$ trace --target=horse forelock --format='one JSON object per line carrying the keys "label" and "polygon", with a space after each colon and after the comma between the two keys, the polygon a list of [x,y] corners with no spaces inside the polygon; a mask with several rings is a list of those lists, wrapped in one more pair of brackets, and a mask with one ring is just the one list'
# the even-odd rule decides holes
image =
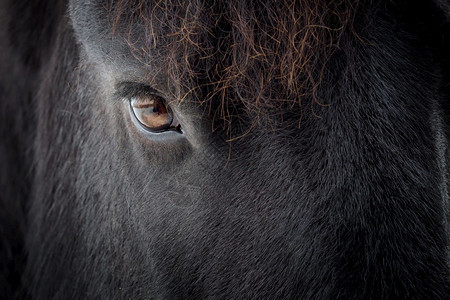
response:
{"label": "horse forelock", "polygon": [[[109,18],[114,32],[126,40],[134,56],[144,61],[150,52],[157,55],[163,67],[161,70],[171,83],[179,88],[176,97],[179,101],[188,98],[215,105],[217,115],[224,120],[230,120],[231,106],[238,104],[246,110],[260,115],[283,106],[292,107],[300,104],[305,97],[320,102],[316,95],[325,67],[326,62],[339,47],[339,41],[343,32],[352,29],[352,23],[359,0],[336,1],[332,0],[269,1],[265,0],[249,1],[236,0],[232,1],[158,1],[150,5],[145,0],[135,1],[119,0],[107,7]],[[144,32],[138,37],[135,32]]]}

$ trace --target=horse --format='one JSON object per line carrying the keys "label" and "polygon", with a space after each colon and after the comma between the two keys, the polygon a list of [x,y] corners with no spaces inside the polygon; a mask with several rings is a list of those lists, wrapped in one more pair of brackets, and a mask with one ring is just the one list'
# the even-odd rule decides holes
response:
{"label": "horse", "polygon": [[450,5],[446,0],[409,1],[395,0],[297,0],[293,1],[241,0],[154,0],[74,0],[70,1],[0,0],[0,161],[0,299],[450,299],[449,229]]}

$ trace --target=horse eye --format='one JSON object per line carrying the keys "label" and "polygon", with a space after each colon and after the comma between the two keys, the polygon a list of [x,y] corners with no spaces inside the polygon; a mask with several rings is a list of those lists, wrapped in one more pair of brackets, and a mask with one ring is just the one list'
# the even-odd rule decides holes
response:
{"label": "horse eye", "polygon": [[172,128],[171,126],[173,122],[173,115],[169,107],[165,103],[164,99],[159,96],[155,95],[147,95],[143,96],[131,97],[130,103],[132,111],[136,118],[143,127],[147,130],[153,132],[159,132],[168,130]]}

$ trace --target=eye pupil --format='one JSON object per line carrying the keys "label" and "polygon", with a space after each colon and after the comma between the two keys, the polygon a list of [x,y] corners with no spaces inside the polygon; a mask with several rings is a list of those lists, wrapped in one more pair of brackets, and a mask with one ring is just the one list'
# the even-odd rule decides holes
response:
{"label": "eye pupil", "polygon": [[145,127],[147,130],[155,132],[164,131],[170,128],[172,124],[173,120],[172,112],[170,110],[166,105],[164,99],[158,96],[154,95],[148,95],[150,96],[133,97],[130,102],[132,111],[134,115],[141,125]]}

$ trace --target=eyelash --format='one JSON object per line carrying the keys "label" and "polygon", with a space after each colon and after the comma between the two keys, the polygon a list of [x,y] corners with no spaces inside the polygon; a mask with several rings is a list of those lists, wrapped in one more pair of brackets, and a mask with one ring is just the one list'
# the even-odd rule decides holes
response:
{"label": "eyelash", "polygon": [[155,95],[164,99],[165,99],[159,91],[147,85],[141,83],[129,82],[122,82],[117,85],[116,88],[115,96],[125,102],[128,102],[131,98],[136,97],[141,97],[146,96]]}

